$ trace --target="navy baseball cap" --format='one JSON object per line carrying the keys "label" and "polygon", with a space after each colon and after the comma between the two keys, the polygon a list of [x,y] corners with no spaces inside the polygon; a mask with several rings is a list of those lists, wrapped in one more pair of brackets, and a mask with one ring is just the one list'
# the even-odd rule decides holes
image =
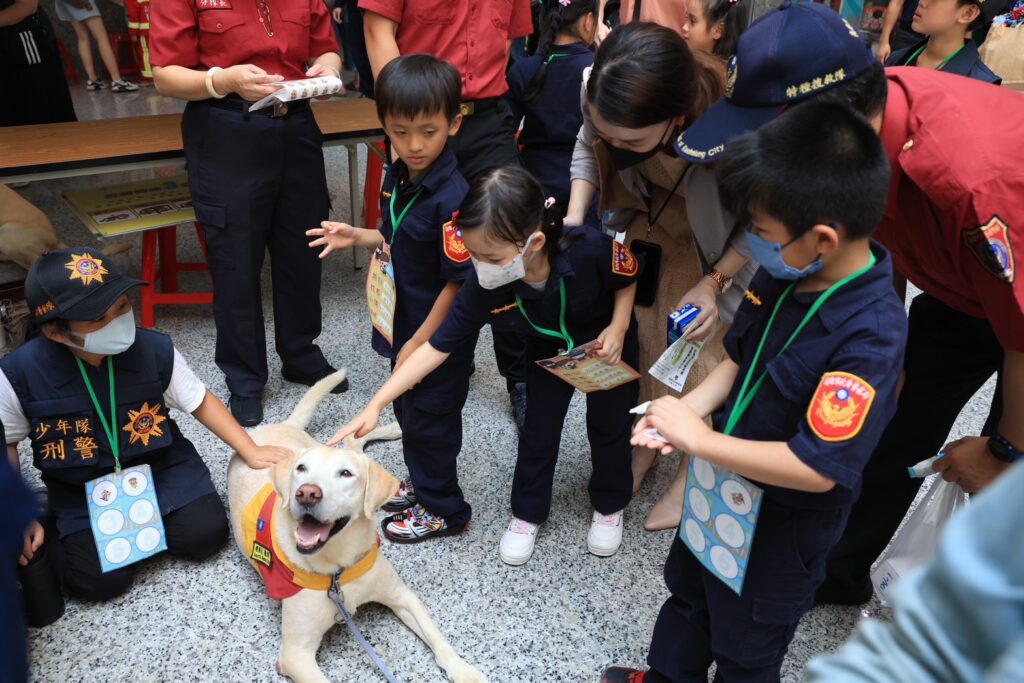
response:
{"label": "navy baseball cap", "polygon": [[871,68],[874,58],[864,40],[855,28],[828,7],[815,3],[792,3],[788,1],[752,24],[739,38],[735,52],[728,64],[725,95],[678,137],[674,147],[679,156],[695,163],[711,163],[721,156],[729,140],[765,124],[781,112],[784,107],[815,95],[836,85],[853,79]]}
{"label": "navy baseball cap", "polygon": [[73,247],[44,253],[32,264],[25,282],[25,297],[35,323],[42,323],[57,319],[72,320],[95,320],[102,317],[121,295],[135,287],[146,284],[142,281],[122,275],[110,258],[97,250],[87,247]]}

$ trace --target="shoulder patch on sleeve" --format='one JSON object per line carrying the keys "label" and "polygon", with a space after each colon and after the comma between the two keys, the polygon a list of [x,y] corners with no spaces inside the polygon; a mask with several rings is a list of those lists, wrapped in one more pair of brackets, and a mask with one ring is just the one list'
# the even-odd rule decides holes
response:
{"label": "shoulder patch on sleeve", "polygon": [[986,224],[962,232],[962,239],[965,245],[987,271],[1005,283],[1012,284],[1015,278],[1015,261],[1007,224],[998,216],[994,215]]}
{"label": "shoulder patch on sleeve", "polygon": [[839,442],[849,440],[859,433],[865,421],[877,391],[866,381],[855,375],[844,372],[829,372],[823,375],[808,408],[807,419],[812,430],[819,439],[828,442]]}
{"label": "shoulder patch on sleeve", "polygon": [[461,237],[461,233],[453,221],[449,221],[444,224],[442,229],[443,249],[446,256],[452,261],[456,263],[464,263],[469,260],[470,255]]}
{"label": "shoulder patch on sleeve", "polygon": [[638,270],[638,262],[634,254],[624,245],[614,240],[612,254],[612,272],[617,275],[627,276],[633,276],[637,274]]}

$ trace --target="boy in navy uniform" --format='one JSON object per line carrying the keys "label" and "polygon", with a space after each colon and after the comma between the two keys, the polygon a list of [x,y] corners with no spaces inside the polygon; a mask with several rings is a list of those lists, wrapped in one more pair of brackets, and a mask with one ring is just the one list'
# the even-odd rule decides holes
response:
{"label": "boy in navy uniform", "polygon": [[[379,229],[357,228],[341,223],[323,222],[323,227],[306,233],[317,238],[309,246],[324,246],[321,256],[354,245],[378,250],[379,260],[390,262],[394,281],[394,308],[389,341],[375,323],[372,340],[373,349],[398,367],[418,347],[427,341],[443,320],[465,278],[471,272],[470,257],[456,234],[451,218],[469,189],[448,143],[461,127],[459,73],[453,66],[425,53],[396,57],[381,70],[375,86],[378,115],[399,158],[387,168],[381,196],[381,224]],[[462,445],[462,409],[467,396],[476,339],[475,335],[457,348],[448,361],[393,406],[403,433],[403,450],[410,477],[383,508],[396,514],[383,521],[383,532],[391,541],[409,543],[462,532],[472,515],[458,483],[456,461]]]}
{"label": "boy in navy uniform", "polygon": [[913,30],[926,36],[909,47],[893,51],[889,58],[885,60],[885,66],[916,66],[935,69],[972,78],[997,85],[1001,84],[1002,79],[985,65],[980,58],[977,44],[966,35],[988,26],[1001,6],[1000,0],[925,0],[918,5],[913,17]]}
{"label": "boy in navy uniform", "polygon": [[[885,151],[869,123],[840,104],[807,104],[731,145],[717,173],[724,203],[750,225],[748,236],[752,258],[761,264],[724,343],[730,358],[722,362],[698,387],[681,399],[666,397],[653,402],[635,430],[634,444],[670,452],[676,448],[747,479],[763,491],[743,584],[737,593],[703,565],[683,542],[694,537],[682,527],[672,546],[664,574],[672,595],[661,608],[642,681],[706,681],[709,665],[715,660],[721,681],[777,681],[789,642],[825,574],[825,556],[842,533],[850,507],[860,492],[861,472],[893,414],[907,328],[904,308],[892,288],[892,261],[885,248],[869,239],[883,212],[889,172]],[[639,674],[617,667],[606,672],[604,681],[623,681]],[[654,429],[672,445],[661,444],[644,431]],[[714,414],[714,431],[702,419]]]}
{"label": "boy in navy uniform", "polygon": [[[286,449],[256,445],[214,395],[198,380],[166,335],[136,328],[127,292],[143,282],[123,276],[109,258],[84,246],[45,253],[31,267],[25,285],[27,303],[41,334],[0,360],[0,409],[11,466],[19,471],[17,444],[29,436],[34,460],[46,486],[54,524],[33,523],[27,532],[22,564],[29,562],[44,541],[67,591],[80,599],[107,600],[126,591],[138,567],[134,564],[102,574],[89,520],[84,484],[114,471],[117,463],[124,467],[148,464],[151,468],[170,553],[198,560],[213,554],[226,539],[227,525],[224,508],[201,457],[168,414],[169,407],[191,413],[253,467],[268,467],[290,455]],[[108,430],[117,441],[113,448]]]}

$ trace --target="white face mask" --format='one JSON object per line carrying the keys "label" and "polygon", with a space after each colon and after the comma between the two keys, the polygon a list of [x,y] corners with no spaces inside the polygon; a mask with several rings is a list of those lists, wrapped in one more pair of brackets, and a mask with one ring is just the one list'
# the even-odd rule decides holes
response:
{"label": "white face mask", "polygon": [[133,311],[129,311],[117,317],[100,329],[80,336],[83,338],[84,342],[80,347],[69,340],[65,343],[71,347],[87,352],[106,356],[119,354],[131,347],[135,340],[136,329]]}
{"label": "white face mask", "polygon": [[492,290],[524,278],[526,273],[524,255],[529,246],[533,236],[532,234],[527,240],[522,250],[509,262],[502,265],[483,263],[474,258],[472,260],[480,286],[485,289]]}

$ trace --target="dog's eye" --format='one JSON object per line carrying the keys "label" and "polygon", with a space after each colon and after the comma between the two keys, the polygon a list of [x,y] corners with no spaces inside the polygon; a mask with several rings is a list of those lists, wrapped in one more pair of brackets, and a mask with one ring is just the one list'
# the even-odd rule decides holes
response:
{"label": "dog's eye", "polygon": [[296,471],[301,473],[302,472],[307,472],[307,468],[304,464],[300,464],[296,466]]}
{"label": "dog's eye", "polygon": [[350,478],[354,476],[350,470],[346,469],[345,469],[338,472],[338,476],[344,478]]}

